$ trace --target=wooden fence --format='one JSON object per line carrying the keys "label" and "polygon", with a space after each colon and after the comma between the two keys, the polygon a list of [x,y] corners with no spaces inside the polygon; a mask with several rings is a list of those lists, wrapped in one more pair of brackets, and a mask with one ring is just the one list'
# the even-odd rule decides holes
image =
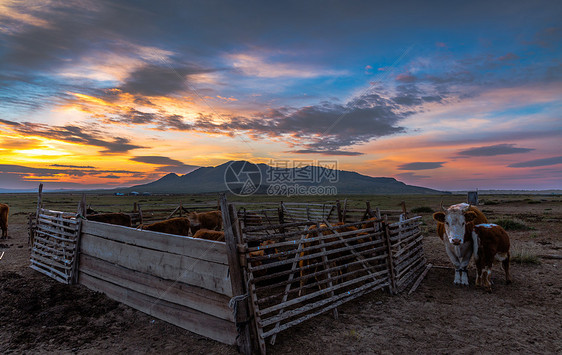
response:
{"label": "wooden fence", "polygon": [[[345,202],[343,206],[339,204],[330,206],[314,205],[307,208],[293,205],[289,208],[282,204],[279,209],[280,223],[265,222],[261,210],[237,209],[238,213],[227,216],[223,210],[223,218],[232,219],[244,271],[244,284],[248,288],[244,291],[250,298],[249,310],[254,320],[253,330],[260,352],[266,353],[266,339],[273,345],[278,333],[323,313],[331,311],[337,319],[337,307],[370,292],[385,288],[392,294],[404,291],[420,276],[426,263],[423,253],[421,229],[421,216],[408,219],[402,211],[391,211],[371,210],[368,202],[365,209],[350,209]],[[397,217],[397,222],[389,223],[388,214]],[[334,215],[339,218],[329,220]],[[286,218],[287,214],[291,214],[291,218]],[[345,218],[346,222],[337,222]]]}
{"label": "wooden fence", "polygon": [[198,334],[229,344],[235,344],[237,334],[232,313],[228,306],[232,293],[225,243],[142,230],[90,221],[83,221],[80,247],[79,274],[78,282],[94,290],[104,292],[110,297],[134,308]]}
{"label": "wooden fence", "polygon": [[72,283],[76,275],[75,263],[81,224],[81,220],[75,218],[77,213],[70,213],[45,209],[41,207],[37,211],[35,227],[32,233],[31,244],[30,267],[33,269],[64,283],[68,284]]}
{"label": "wooden fence", "polygon": [[83,220],[75,214],[45,210],[39,203],[34,233],[35,237],[31,260],[33,268],[66,283],[77,282],[141,311],[201,335],[229,344],[237,344],[243,353],[266,352],[266,340],[273,344],[280,332],[325,312],[332,312],[337,319],[337,307],[375,290],[386,289],[392,293],[402,292],[418,279],[426,262],[423,251],[419,217],[408,218],[403,214],[394,222],[377,209],[349,209],[346,204],[283,204],[254,209],[227,203],[224,195],[220,202],[226,242],[216,242]]}

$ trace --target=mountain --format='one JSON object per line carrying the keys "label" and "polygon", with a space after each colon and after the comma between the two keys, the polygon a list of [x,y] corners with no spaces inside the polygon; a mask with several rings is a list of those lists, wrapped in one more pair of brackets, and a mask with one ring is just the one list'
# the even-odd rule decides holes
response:
{"label": "mountain", "polygon": [[124,189],[118,189],[122,192],[129,192],[134,191],[156,193],[200,193],[230,191],[247,195],[253,193],[263,194],[275,192],[282,195],[288,195],[284,191],[287,187],[291,189],[300,188],[301,192],[292,190],[292,195],[303,194],[333,194],[335,188],[338,194],[432,194],[444,192],[426,188],[407,185],[393,178],[379,177],[372,177],[349,171],[335,170],[317,166],[309,166],[301,168],[278,168],[263,164],[255,164],[245,161],[231,161],[215,167],[201,167],[185,175],[179,176],[175,173],[171,173],[153,182]]}

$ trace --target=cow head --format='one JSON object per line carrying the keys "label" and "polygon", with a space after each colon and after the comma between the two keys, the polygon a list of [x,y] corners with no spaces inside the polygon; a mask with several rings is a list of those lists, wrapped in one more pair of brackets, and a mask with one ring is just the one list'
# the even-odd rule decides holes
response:
{"label": "cow head", "polygon": [[454,205],[445,210],[433,214],[433,218],[438,222],[444,224],[446,236],[451,244],[458,245],[464,243],[467,224],[471,223],[476,217],[476,213],[472,211],[468,210],[469,205],[463,204]]}
{"label": "cow head", "polygon": [[187,215],[187,217],[189,221],[191,226],[199,226],[200,222],[199,224],[198,213],[196,212],[189,212]]}

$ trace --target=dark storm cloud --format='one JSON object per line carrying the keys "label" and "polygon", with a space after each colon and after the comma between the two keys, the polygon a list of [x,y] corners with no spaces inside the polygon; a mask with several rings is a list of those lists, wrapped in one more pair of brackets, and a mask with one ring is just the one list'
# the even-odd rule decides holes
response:
{"label": "dark storm cloud", "polygon": [[531,148],[519,148],[515,147],[515,144],[499,144],[495,145],[472,148],[458,152],[457,155],[472,156],[493,156],[510,154],[514,154],[525,153],[535,150]]}
{"label": "dark storm cloud", "polygon": [[562,164],[562,156],[557,156],[559,157],[555,157],[540,159],[532,160],[518,163],[514,163],[507,166],[509,167],[517,168],[536,167],[548,166],[553,165]]}
{"label": "dark storm cloud", "polygon": [[119,38],[149,38],[158,30],[154,26],[154,15],[141,8],[136,4],[128,5],[124,2],[117,3],[101,0],[99,1],[58,1],[33,8],[10,6],[21,12],[31,14],[35,17],[44,21],[47,25],[41,25],[36,23],[26,24],[8,24],[8,28],[15,27],[19,30],[9,32],[1,37],[5,48],[0,59],[6,67],[34,69],[52,69],[67,64],[92,49],[103,47],[110,48],[115,52],[119,52]]}
{"label": "dark storm cloud", "polygon": [[100,132],[93,129],[71,125],[59,126],[51,126],[44,124],[26,122],[20,123],[2,120],[2,123],[9,125],[18,132],[27,135],[32,135],[74,143],[100,147],[103,148],[100,152],[109,153],[125,153],[131,150],[143,147],[130,143],[129,139],[121,137],[111,137],[108,139]]}
{"label": "dark storm cloud", "polygon": [[161,117],[157,126],[159,130],[199,131],[230,135],[245,133],[256,139],[263,138],[283,138],[288,139],[290,143],[301,148],[294,151],[302,154],[313,153],[333,155],[359,155],[363,153],[342,150],[341,148],[367,142],[376,138],[404,132],[405,128],[399,126],[398,122],[413,112],[398,112],[399,108],[393,101],[385,99],[376,94],[365,94],[347,104],[324,102],[314,105],[299,108],[281,107],[260,112],[249,117],[237,116],[231,116],[219,117],[227,122],[216,124],[213,115],[199,114],[193,123],[185,123],[182,116],[176,115]]}
{"label": "dark storm cloud", "polygon": [[195,66],[185,66],[151,65],[147,65],[131,73],[120,88],[123,91],[136,94],[151,96],[164,96],[168,94],[188,89],[190,86],[188,76],[194,74],[208,73],[215,70],[199,68]]}
{"label": "dark storm cloud", "polygon": [[414,163],[409,163],[398,166],[399,171],[400,170],[427,170],[441,168],[445,162],[412,162]]}
{"label": "dark storm cloud", "polygon": [[199,166],[189,165],[177,160],[162,156],[138,156],[130,158],[130,160],[149,164],[160,165],[155,171],[168,172],[172,172],[182,174],[188,173],[200,167]]}
{"label": "dark storm cloud", "polygon": [[180,161],[167,157],[161,156],[136,156],[131,158],[130,159],[130,160],[149,164],[164,165],[182,166],[186,165]]}
{"label": "dark storm cloud", "polygon": [[67,168],[84,169],[95,169],[95,167],[91,166],[81,166],[71,165],[55,164],[51,164],[50,166],[63,168]]}
{"label": "dark storm cloud", "polygon": [[350,156],[355,156],[364,155],[364,153],[358,152],[339,150],[323,150],[305,149],[302,149],[298,150],[288,151],[289,153],[306,154],[312,154],[329,155]]}

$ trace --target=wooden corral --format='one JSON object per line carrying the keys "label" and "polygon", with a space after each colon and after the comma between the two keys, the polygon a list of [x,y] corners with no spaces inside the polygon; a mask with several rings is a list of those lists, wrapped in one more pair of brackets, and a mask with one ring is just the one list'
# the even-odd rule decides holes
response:
{"label": "wooden corral", "polygon": [[[31,259],[33,268],[66,283],[79,283],[139,310],[201,335],[229,344],[236,344],[243,353],[266,353],[266,340],[273,344],[278,333],[330,310],[337,319],[337,307],[374,290],[385,289],[392,294],[404,291],[417,280],[425,267],[419,217],[409,218],[400,211],[372,210],[368,202],[364,209],[349,209],[346,201],[329,204],[307,204],[284,203],[259,208],[228,203],[224,194],[220,201],[226,242],[217,242],[83,220],[80,213],[53,214],[39,203]],[[73,251],[61,262],[58,254],[66,253],[67,249]],[[183,205],[173,212],[183,211]]]}

